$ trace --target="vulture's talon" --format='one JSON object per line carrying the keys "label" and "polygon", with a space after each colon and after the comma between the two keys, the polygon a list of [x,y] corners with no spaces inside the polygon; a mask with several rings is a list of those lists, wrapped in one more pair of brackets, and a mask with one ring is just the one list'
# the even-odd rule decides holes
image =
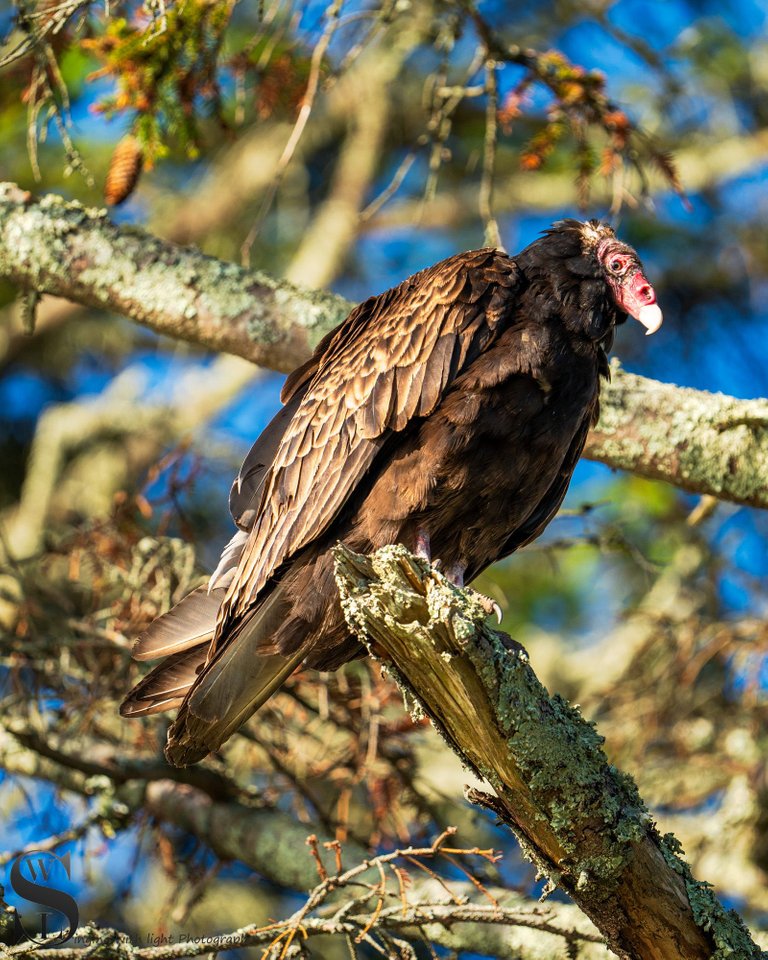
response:
{"label": "vulture's talon", "polygon": [[476,600],[478,601],[488,617],[494,614],[499,625],[502,623],[503,615],[500,605],[490,597],[477,591],[472,591]]}

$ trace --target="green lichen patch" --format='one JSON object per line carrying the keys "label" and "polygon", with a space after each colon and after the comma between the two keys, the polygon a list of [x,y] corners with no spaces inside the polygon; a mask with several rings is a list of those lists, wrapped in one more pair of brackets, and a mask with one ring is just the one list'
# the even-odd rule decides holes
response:
{"label": "green lichen patch", "polygon": [[671,834],[665,834],[658,842],[665,860],[670,867],[683,878],[695,921],[713,940],[715,947],[711,960],[765,960],[768,954],[754,943],[744,923],[735,911],[725,909],[716,896],[711,885],[694,878],[688,864],[682,857],[683,850],[679,841]]}
{"label": "green lichen patch", "polygon": [[311,290],[297,287],[286,282],[281,282],[275,290],[275,300],[277,307],[289,317],[292,324],[304,329],[310,346],[313,350],[323,336],[343,321],[355,305],[343,298],[323,290]]}
{"label": "green lichen patch", "polygon": [[757,506],[768,506],[765,477],[768,473],[768,400],[744,400],[658,382],[626,373],[615,367],[612,384],[604,386],[601,395],[601,417],[589,446],[589,456],[645,476],[671,480],[683,488]]}
{"label": "green lichen patch", "polygon": [[[631,778],[613,774],[602,749],[603,739],[592,725],[584,720],[576,709],[559,696],[549,697],[529,666],[527,656],[509,648],[500,635],[483,624],[477,624],[474,641],[467,646],[467,652],[490,694],[501,733],[505,737],[509,752],[534,798],[573,864],[574,874],[599,878],[602,883],[617,881],[632,856],[632,845],[646,835],[649,814]],[[585,837],[594,837],[594,843],[584,842]]]}

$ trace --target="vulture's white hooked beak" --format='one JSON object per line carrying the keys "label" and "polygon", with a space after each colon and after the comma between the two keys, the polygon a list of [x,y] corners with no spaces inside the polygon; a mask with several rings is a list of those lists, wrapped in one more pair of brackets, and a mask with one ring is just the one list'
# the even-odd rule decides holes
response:
{"label": "vulture's white hooked beak", "polygon": [[646,336],[654,333],[661,327],[663,320],[663,314],[656,301],[655,291],[642,272],[638,271],[623,284],[619,299],[621,307],[631,316],[642,324],[646,329]]}

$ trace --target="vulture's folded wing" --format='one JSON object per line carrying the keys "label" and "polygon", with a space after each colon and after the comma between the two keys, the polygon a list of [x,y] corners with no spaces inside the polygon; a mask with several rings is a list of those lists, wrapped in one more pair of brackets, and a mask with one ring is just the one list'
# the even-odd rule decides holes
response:
{"label": "vulture's folded wing", "polygon": [[230,623],[244,617],[273,573],[292,555],[325,532],[357,484],[362,480],[390,432],[403,430],[413,418],[429,416],[450,383],[501,330],[512,313],[519,276],[513,260],[498,251],[486,249],[457,255],[412,277],[391,291],[363,302],[317,349],[313,358],[289,377],[282,394],[289,407],[298,393],[300,401],[280,440],[271,466],[261,478],[261,500],[240,561],[221,608],[213,657]]}

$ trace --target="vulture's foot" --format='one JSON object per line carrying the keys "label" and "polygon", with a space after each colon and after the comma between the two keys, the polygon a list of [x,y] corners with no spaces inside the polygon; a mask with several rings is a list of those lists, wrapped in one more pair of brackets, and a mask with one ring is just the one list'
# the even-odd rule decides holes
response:
{"label": "vulture's foot", "polygon": [[416,546],[414,552],[418,558],[431,562],[431,552],[430,535],[424,530],[420,529],[417,531]]}
{"label": "vulture's foot", "polygon": [[[494,600],[486,595],[475,590],[471,590],[471,592],[479,603],[488,616],[494,615],[500,625],[502,621],[502,611],[498,603]],[[455,586],[461,588],[465,588],[464,579],[465,567],[458,563],[450,566],[445,569],[445,577]],[[436,561],[432,566],[436,568]]]}

